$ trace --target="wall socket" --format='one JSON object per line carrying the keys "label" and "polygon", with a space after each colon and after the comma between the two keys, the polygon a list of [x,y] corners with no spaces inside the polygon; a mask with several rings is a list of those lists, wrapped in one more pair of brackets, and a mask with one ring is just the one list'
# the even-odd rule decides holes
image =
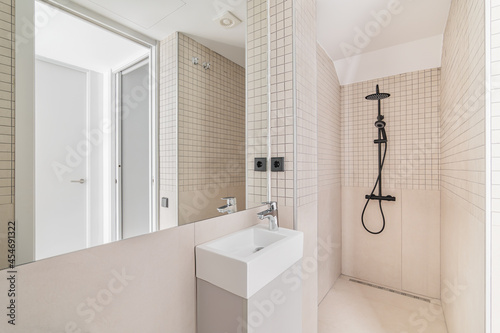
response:
{"label": "wall socket", "polygon": [[267,158],[255,158],[254,165],[254,171],[257,171],[262,172],[267,171]]}
{"label": "wall socket", "polygon": [[283,172],[284,170],[284,157],[277,157],[275,158],[271,158],[271,171],[274,172]]}

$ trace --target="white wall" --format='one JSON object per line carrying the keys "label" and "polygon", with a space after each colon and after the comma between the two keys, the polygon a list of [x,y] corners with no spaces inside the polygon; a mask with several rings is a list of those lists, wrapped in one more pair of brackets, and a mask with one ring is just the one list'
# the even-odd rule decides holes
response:
{"label": "white wall", "polygon": [[[19,286],[17,301],[20,306],[16,326],[9,325],[6,320],[0,320],[0,331],[5,333],[16,332],[78,332],[77,328],[87,332],[104,332],[108,333],[137,332],[151,333],[166,332],[196,333],[196,311],[195,246],[230,233],[259,223],[256,213],[265,207],[259,207],[254,209],[162,231],[69,254],[36,262],[18,267],[18,275],[22,282]],[[0,279],[0,290],[8,290],[7,279]],[[96,300],[99,311],[92,310],[90,302]]]}

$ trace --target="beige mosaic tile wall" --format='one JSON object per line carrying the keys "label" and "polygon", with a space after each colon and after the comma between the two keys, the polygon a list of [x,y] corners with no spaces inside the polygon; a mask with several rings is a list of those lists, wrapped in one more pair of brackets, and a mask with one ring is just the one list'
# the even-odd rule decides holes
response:
{"label": "beige mosaic tile wall", "polygon": [[[179,32],[179,191],[200,190],[213,183],[213,174],[222,174],[224,178],[217,181],[221,185],[245,185],[244,163],[245,155],[245,69]],[[209,70],[203,69],[202,62],[209,62],[211,66]],[[194,65],[191,57],[199,57],[200,65]]]}
{"label": "beige mosaic tile wall", "polygon": [[[178,139],[179,225],[219,215],[216,208],[226,203],[219,199],[228,195],[237,197],[239,211],[245,208],[245,69],[185,35],[178,33],[179,42]],[[200,63],[196,66],[192,61],[192,57],[198,57]],[[210,63],[210,69],[204,69],[202,64],[206,62]]]}
{"label": "beige mosaic tile wall", "polygon": [[268,35],[267,4],[266,0],[248,0],[247,7],[247,119],[247,202],[250,207],[254,207],[267,200],[267,172],[258,172],[254,171],[254,158],[266,158],[268,154],[267,142],[268,138],[268,57],[267,49],[268,47]]}
{"label": "beige mosaic tile wall", "polygon": [[332,61],[328,56],[322,47],[318,44],[317,48],[318,76],[318,82],[317,86],[318,90],[318,186],[321,191],[322,187],[341,184],[341,87]]}
{"label": "beige mosaic tile wall", "polygon": [[[296,165],[296,217],[295,215],[297,229],[304,232],[304,258],[315,258],[318,250],[318,213],[317,142],[318,138],[317,115],[317,57],[316,48],[317,44],[316,9],[316,0],[295,0],[293,5],[294,17],[293,36],[295,64],[295,114],[296,118],[295,131],[296,149],[295,153]],[[303,332],[316,332],[318,328],[317,314],[318,294],[318,285],[319,271],[316,269],[309,274],[309,281],[303,282]]]}
{"label": "beige mosaic tile wall", "polygon": [[172,191],[176,191],[177,173],[177,110],[177,33],[174,33],[160,43],[160,84],[161,88],[160,93],[160,123],[159,140],[161,160],[160,163],[160,182],[161,189]]}
{"label": "beige mosaic tile wall", "polygon": [[[491,57],[491,102],[492,156],[492,214],[491,219],[493,224],[492,229],[493,258],[492,265],[493,278],[492,283],[492,297],[493,301],[492,308],[492,314],[496,314],[500,313],[500,263],[498,259],[500,256],[500,0],[491,0]],[[500,332],[500,316],[492,315],[492,332]]]}
{"label": "beige mosaic tile wall", "polygon": [[[238,210],[246,209],[245,200],[245,69],[181,33],[175,33],[160,43],[160,197],[169,197],[169,208],[160,208],[160,227],[164,228],[188,223],[220,215],[216,208],[224,204],[220,197],[235,196],[238,202]],[[210,62],[210,69],[203,69],[204,62]],[[193,64],[192,57],[199,58],[199,64]]]}
{"label": "beige mosaic tile wall", "polygon": [[377,138],[377,130],[373,124],[377,119],[377,102],[366,100],[365,96],[375,93],[376,85],[380,85],[380,91],[391,94],[389,98],[381,101],[381,112],[385,117],[388,147],[383,173],[383,188],[427,190],[439,190],[439,143],[440,69],[429,69],[343,86],[342,91],[342,186],[365,187],[373,187],[378,175],[378,150],[373,140]]}
{"label": "beige mosaic tile wall", "polygon": [[[485,223],[485,85],[485,2],[472,0],[452,0],[443,43],[441,93],[441,113],[440,118],[441,140],[441,276],[443,305],[449,333],[466,332],[485,332],[485,295]],[[450,286],[458,282],[461,286],[461,291],[451,299],[450,294]]]}
{"label": "beige mosaic tile wall", "polygon": [[15,64],[14,49],[15,45],[14,38],[14,0],[2,0],[0,3],[0,205],[14,203],[14,125],[15,121],[14,116],[14,84]]}
{"label": "beige mosaic tile wall", "polygon": [[14,164],[15,158],[14,153],[15,140],[14,142],[15,124],[15,94],[14,90],[15,60],[15,46],[14,35],[15,13],[15,0],[0,0],[0,207],[0,269],[7,267],[7,240],[8,222],[14,219]]}
{"label": "beige mosaic tile wall", "polygon": [[297,150],[296,154],[297,162],[297,203],[299,207],[317,201],[318,179],[317,169],[318,158],[317,139],[318,126],[317,111],[317,73],[316,48],[317,44],[316,27],[316,0],[302,0],[295,2],[296,24],[295,30],[296,70],[296,82],[297,96],[296,94],[297,123],[296,130]]}
{"label": "beige mosaic tile wall", "polygon": [[447,28],[445,32],[442,62],[442,102],[441,125],[441,187],[444,192],[466,208],[471,214],[480,220],[484,220],[485,190],[484,159],[484,104],[485,100],[484,73],[485,60],[484,55],[484,2],[468,0],[466,1],[453,1]]}
{"label": "beige mosaic tile wall", "polygon": [[271,109],[270,113],[271,121],[271,157],[285,157],[285,172],[273,172],[271,176],[271,191],[272,199],[278,202],[279,206],[294,207],[294,173],[293,169],[294,161],[294,114],[293,69],[293,1],[270,0],[270,28],[271,34],[270,57]]}

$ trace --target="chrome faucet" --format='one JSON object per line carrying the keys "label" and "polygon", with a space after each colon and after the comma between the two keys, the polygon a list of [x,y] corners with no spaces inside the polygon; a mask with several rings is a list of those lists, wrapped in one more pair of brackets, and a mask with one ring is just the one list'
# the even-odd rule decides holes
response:
{"label": "chrome faucet", "polygon": [[216,209],[221,213],[225,213],[229,214],[237,212],[237,205],[236,198],[234,197],[225,197],[220,199],[228,201],[227,202],[227,204]]}
{"label": "chrome faucet", "polygon": [[277,231],[279,227],[278,217],[277,202],[272,201],[270,202],[264,202],[261,204],[266,204],[270,207],[266,210],[258,213],[257,215],[260,220],[264,220],[262,219],[267,218],[269,219],[269,230],[273,231]]}

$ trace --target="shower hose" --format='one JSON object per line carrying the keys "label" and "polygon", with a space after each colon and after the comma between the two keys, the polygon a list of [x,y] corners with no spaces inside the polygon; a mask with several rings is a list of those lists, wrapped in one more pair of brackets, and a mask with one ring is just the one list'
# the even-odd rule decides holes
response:
{"label": "shower hose", "polygon": [[385,142],[384,152],[379,171],[379,175],[376,181],[372,191],[364,206],[361,218],[364,229],[371,234],[375,234],[374,235],[382,233],[385,228],[385,218],[382,206],[382,200],[379,200],[379,206],[383,222],[382,227],[379,231],[375,232],[368,229],[365,224],[364,219],[364,215],[367,207],[371,199],[371,198],[379,184],[381,178],[381,174],[384,164],[386,156],[387,148],[387,142]]}

